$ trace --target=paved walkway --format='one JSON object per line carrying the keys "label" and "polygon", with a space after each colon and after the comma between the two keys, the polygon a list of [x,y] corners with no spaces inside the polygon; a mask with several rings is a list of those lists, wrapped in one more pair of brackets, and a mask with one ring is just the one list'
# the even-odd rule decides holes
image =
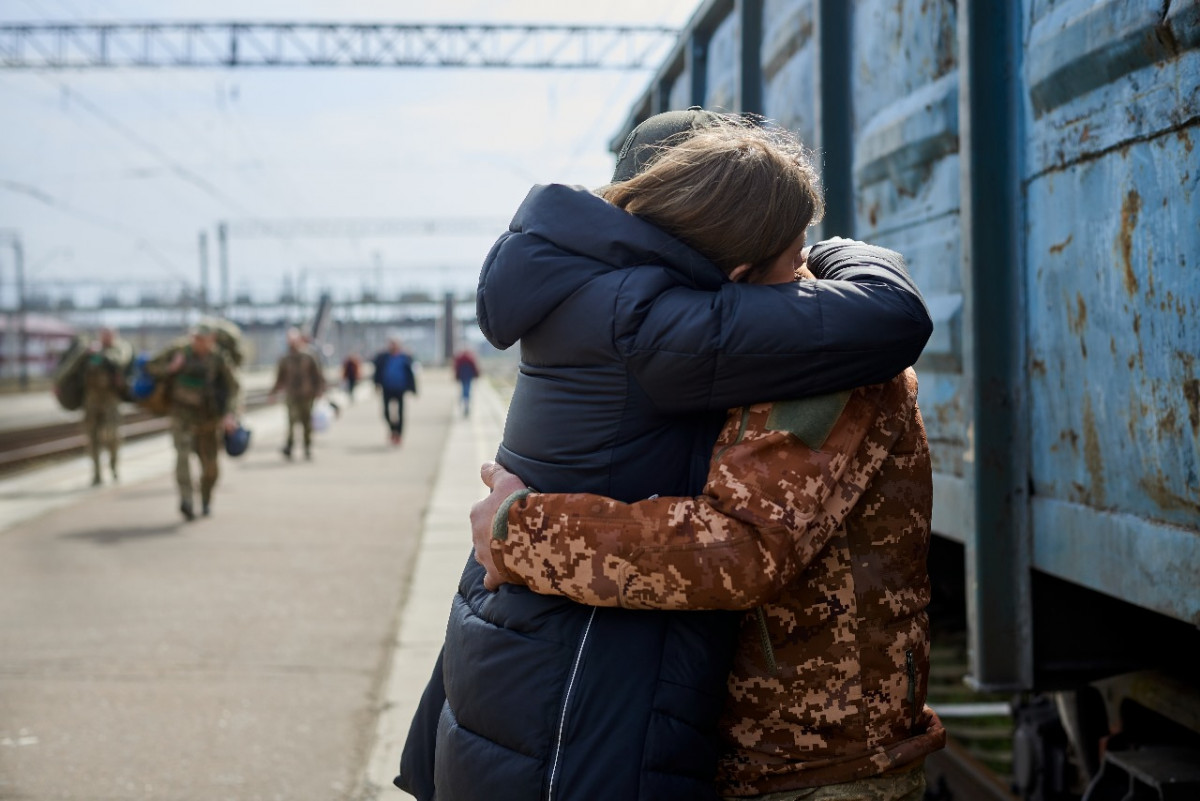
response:
{"label": "paved walkway", "polygon": [[123,447],[121,485],[90,488],[90,465],[82,458],[0,481],[0,799],[264,799],[361,801],[408,797],[391,785],[409,722],[441,643],[453,588],[470,550],[467,509],[483,491],[477,466],[493,455],[502,429],[505,404],[480,381],[471,418],[454,412],[455,387],[445,371],[427,370],[420,398],[410,404],[404,447],[391,449],[370,388],[317,443],[314,463],[286,464],[279,455],[284,412],[277,406],[250,414],[255,443],[245,458],[224,461],[212,518],[184,525],[175,510],[170,443],[162,436]]}

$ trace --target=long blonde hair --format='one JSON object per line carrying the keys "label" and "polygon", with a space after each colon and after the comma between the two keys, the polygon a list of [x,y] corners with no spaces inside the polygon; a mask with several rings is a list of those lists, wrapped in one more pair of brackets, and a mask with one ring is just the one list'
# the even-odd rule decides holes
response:
{"label": "long blonde hair", "polygon": [[767,266],[823,215],[823,199],[817,174],[808,153],[795,136],[784,130],[766,128],[731,118],[724,123],[697,131],[681,141],[665,143],[651,165],[629,180],[608,186],[602,193],[609,202],[664,229],[713,261],[727,274],[740,264],[752,264],[752,273]]}

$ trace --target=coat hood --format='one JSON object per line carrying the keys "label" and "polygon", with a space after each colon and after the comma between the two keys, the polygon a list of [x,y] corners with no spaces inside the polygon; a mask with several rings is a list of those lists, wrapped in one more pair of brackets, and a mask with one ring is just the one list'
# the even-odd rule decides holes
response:
{"label": "coat hood", "polygon": [[670,234],[645,221],[614,206],[584,187],[551,184],[532,187],[509,226],[490,251],[481,270],[477,296],[477,312],[480,328],[491,344],[502,349],[511,346],[584,284],[616,271],[653,266],[670,271],[679,285],[713,292],[729,280],[713,263]]}

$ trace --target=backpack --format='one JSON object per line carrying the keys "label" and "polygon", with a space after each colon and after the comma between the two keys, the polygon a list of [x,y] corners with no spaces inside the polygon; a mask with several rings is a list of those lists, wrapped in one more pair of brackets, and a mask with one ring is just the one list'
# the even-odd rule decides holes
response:
{"label": "backpack", "polygon": [[207,316],[199,318],[198,323],[210,327],[215,332],[217,345],[229,361],[231,367],[236,368],[240,367],[246,362],[248,354],[248,346],[240,327],[231,321],[221,318]]}
{"label": "backpack", "polygon": [[381,383],[384,390],[390,394],[401,394],[411,390],[412,384],[411,359],[405,354],[389,355],[385,363]]}
{"label": "backpack", "polygon": [[75,337],[70,347],[60,358],[55,370],[53,380],[54,394],[63,410],[75,411],[81,408],[83,404],[85,385],[84,367],[86,366],[86,356],[88,352],[87,341],[82,337]]}

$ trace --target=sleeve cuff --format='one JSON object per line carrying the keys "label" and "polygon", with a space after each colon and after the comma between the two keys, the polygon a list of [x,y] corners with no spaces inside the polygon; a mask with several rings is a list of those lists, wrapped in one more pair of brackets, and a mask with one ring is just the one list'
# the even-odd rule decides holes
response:
{"label": "sleeve cuff", "polygon": [[494,540],[506,541],[508,537],[508,515],[513,505],[531,494],[532,490],[528,488],[523,488],[514,492],[502,502],[493,519],[492,534]]}

